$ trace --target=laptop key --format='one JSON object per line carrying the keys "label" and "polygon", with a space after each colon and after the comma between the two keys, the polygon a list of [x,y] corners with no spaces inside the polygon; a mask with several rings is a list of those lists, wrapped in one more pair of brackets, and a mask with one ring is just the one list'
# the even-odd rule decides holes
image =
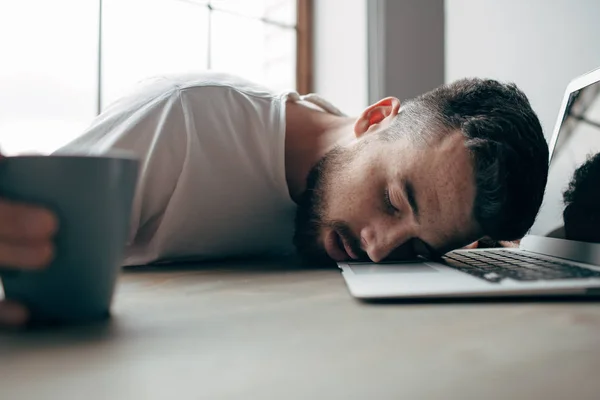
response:
{"label": "laptop key", "polygon": [[449,266],[492,283],[497,283],[507,278],[519,281],[526,281],[572,279],[579,279],[600,278],[600,272],[559,261],[550,260],[532,255],[526,255],[504,250],[489,250],[484,252],[465,252],[457,251],[451,252],[442,257],[443,261]]}

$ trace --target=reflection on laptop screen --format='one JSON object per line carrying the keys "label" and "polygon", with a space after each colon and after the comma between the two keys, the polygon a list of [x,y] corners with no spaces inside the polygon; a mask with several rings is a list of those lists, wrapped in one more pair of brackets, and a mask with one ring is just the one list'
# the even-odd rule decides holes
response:
{"label": "reflection on laptop screen", "polygon": [[556,145],[551,158],[548,181],[544,201],[536,221],[530,233],[534,235],[547,236],[579,241],[600,243],[600,81],[571,93],[562,121]]}

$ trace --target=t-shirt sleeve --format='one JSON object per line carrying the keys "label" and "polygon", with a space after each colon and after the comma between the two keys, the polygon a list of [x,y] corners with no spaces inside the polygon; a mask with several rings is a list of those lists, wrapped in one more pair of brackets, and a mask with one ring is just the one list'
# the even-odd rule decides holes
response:
{"label": "t-shirt sleeve", "polygon": [[187,152],[188,132],[180,91],[176,87],[149,98],[132,97],[121,101],[108,109],[97,118],[82,136],[58,151],[58,153],[103,154],[115,150],[123,150],[134,154],[140,160],[140,171],[133,206],[128,244],[135,242],[140,245],[149,240],[160,224],[164,211],[177,184]]}

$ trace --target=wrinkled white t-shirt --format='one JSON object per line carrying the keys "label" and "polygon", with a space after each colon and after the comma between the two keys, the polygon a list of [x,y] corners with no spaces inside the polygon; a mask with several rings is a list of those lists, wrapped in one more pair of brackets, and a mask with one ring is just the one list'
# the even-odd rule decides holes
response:
{"label": "wrinkled white t-shirt", "polygon": [[131,228],[124,265],[135,265],[181,259],[205,259],[247,255],[285,253],[292,251],[295,205],[289,195],[285,174],[285,110],[287,101],[311,102],[324,111],[341,115],[337,109],[316,95],[300,96],[295,92],[275,93],[238,77],[216,73],[203,73],[194,75],[158,77],[143,82],[131,93],[111,105],[97,118],[83,135],[57,152],[59,153],[100,154],[116,149],[131,151],[140,159],[140,174],[132,211]]}

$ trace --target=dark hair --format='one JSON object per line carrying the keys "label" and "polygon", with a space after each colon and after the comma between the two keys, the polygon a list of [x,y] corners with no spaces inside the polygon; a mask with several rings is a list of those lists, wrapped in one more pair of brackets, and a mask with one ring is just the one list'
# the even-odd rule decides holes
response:
{"label": "dark hair", "polygon": [[563,217],[565,229],[565,237],[570,240],[593,242],[600,242],[600,152],[595,155],[587,158],[587,161],[576,169],[567,189],[563,194],[565,208],[563,213]]}
{"label": "dark hair", "polygon": [[441,135],[451,134],[460,130],[473,159],[475,172],[476,195],[473,213],[475,219],[483,230],[483,234],[495,240],[514,240],[523,237],[532,226],[541,205],[548,174],[548,149],[539,120],[524,93],[513,84],[504,84],[494,80],[473,78],[459,80],[433,90],[405,103],[389,129],[391,136],[406,134],[423,143],[430,144]]}

